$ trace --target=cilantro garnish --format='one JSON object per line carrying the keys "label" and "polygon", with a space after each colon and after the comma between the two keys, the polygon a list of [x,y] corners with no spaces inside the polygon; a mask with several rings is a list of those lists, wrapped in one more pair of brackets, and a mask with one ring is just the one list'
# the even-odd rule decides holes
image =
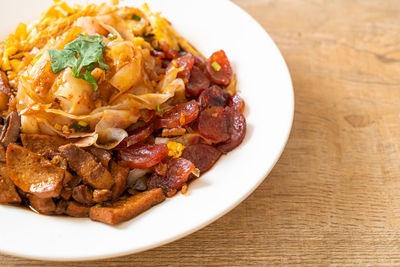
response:
{"label": "cilantro garnish", "polygon": [[[90,72],[95,68],[94,64],[97,62],[100,68],[108,70],[110,67],[103,62],[103,52],[105,49],[105,45],[103,42],[103,37],[94,35],[90,36],[85,36],[79,33],[79,37],[65,46],[64,50],[50,49],[48,51],[50,55],[52,71],[56,74],[68,67],[72,67],[73,76],[87,81],[92,84],[94,91],[97,91],[98,87],[96,81]],[[85,68],[85,73],[81,74],[82,68]]]}

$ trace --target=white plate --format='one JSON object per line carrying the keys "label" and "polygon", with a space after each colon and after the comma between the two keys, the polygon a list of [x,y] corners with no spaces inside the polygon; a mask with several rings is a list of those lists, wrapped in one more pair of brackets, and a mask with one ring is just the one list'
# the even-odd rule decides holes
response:
{"label": "white plate", "polygon": [[[268,174],[280,156],[286,143],[292,124],[294,101],[291,79],[284,61],[277,47],[259,24],[237,6],[226,0],[185,0],[151,0],[149,4],[153,10],[160,11],[171,21],[176,29],[202,52],[208,56],[216,50],[224,49],[232,62],[239,81],[238,86],[247,106],[246,114],[248,126],[247,135],[242,145],[232,152],[221,158],[214,168],[191,185],[187,196],[179,194],[130,221],[114,227],[84,219],[45,216],[14,207],[0,206],[0,251],[8,254],[37,259],[66,261],[99,259],[135,253],[159,246],[174,241],[202,228],[219,218],[236,206],[255,190]],[[28,22],[35,18],[51,4],[50,0],[33,1],[29,0],[7,1],[7,8],[0,9],[0,36],[3,40],[21,21]],[[126,0],[124,4],[137,6],[139,1]]]}

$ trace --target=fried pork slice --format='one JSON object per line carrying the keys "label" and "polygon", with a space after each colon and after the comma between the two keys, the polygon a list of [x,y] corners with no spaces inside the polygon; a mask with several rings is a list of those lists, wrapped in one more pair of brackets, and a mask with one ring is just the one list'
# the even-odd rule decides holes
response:
{"label": "fried pork slice", "polygon": [[71,141],[57,136],[53,136],[36,134],[22,134],[20,135],[23,146],[31,151],[42,155],[49,158],[53,158],[55,156],[60,154],[58,150],[59,146],[65,145],[71,143]]}
{"label": "fried pork slice", "polygon": [[127,178],[130,170],[127,168],[123,167],[117,163],[113,161],[111,161],[110,166],[110,171],[115,180],[115,183],[112,189],[112,200],[117,200],[122,194],[124,192],[126,188]]}
{"label": "fried pork slice", "polygon": [[111,207],[93,206],[90,210],[90,218],[93,220],[98,221],[109,224],[117,224],[131,219],[143,212],[160,203],[165,200],[165,196],[161,188],[157,188],[152,190],[143,192],[133,196],[131,196],[126,199],[117,201],[113,203]]}
{"label": "fried pork slice", "polygon": [[70,201],[65,211],[66,214],[73,217],[88,217],[90,208],[79,203],[74,201]]}
{"label": "fried pork slice", "polygon": [[110,173],[102,164],[97,162],[94,156],[88,152],[72,144],[68,144],[59,148],[60,153],[61,151],[61,156],[67,160],[70,168],[75,171],[78,175],[82,177],[84,183],[91,186],[96,189],[109,189],[114,185],[114,180]]}
{"label": "fried pork slice", "polygon": [[46,198],[57,197],[59,196],[63,186],[63,181],[65,174],[65,170],[54,165],[42,156],[18,145],[14,144],[10,144],[7,149],[6,156],[7,165],[9,177],[14,183],[18,187],[23,191],[34,195],[40,198]]}
{"label": "fried pork slice", "polygon": [[34,210],[40,213],[45,214],[50,214],[56,211],[56,205],[52,198],[40,198],[34,195],[28,194],[28,197],[30,205]]}
{"label": "fried pork slice", "polygon": [[97,158],[98,161],[106,168],[108,168],[109,164],[110,161],[112,157],[110,152],[104,149],[98,148],[92,146],[85,149],[85,150],[90,153]]}
{"label": "fried pork slice", "polygon": [[21,202],[21,198],[17,192],[14,184],[8,176],[7,166],[3,163],[1,163],[0,166],[0,203],[17,203]]}

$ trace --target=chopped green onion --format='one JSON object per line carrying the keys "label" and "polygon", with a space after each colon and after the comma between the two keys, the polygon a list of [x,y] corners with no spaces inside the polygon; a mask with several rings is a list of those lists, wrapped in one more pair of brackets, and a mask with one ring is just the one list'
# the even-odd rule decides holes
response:
{"label": "chopped green onion", "polygon": [[162,190],[165,195],[167,192],[167,190],[165,186],[161,185],[160,187]]}
{"label": "chopped green onion", "polygon": [[87,122],[83,121],[77,121],[73,122],[70,126],[70,128],[74,129],[77,132],[88,132],[90,130],[90,126]]}
{"label": "chopped green onion", "polygon": [[135,14],[135,15],[132,16],[132,19],[136,21],[141,21],[141,17]]}
{"label": "chopped green onion", "polygon": [[162,115],[162,111],[160,105],[157,105],[157,113],[161,115]]}
{"label": "chopped green onion", "polygon": [[218,72],[219,71],[220,71],[222,67],[219,65],[221,64],[219,64],[215,61],[214,61],[211,66],[212,66],[214,70]]}
{"label": "chopped green onion", "polygon": [[117,35],[113,33],[109,33],[107,37],[108,39],[112,41],[113,40],[117,39]]}
{"label": "chopped green onion", "polygon": [[145,33],[145,31],[142,35],[143,38],[150,38],[154,36],[154,34],[150,33]]}

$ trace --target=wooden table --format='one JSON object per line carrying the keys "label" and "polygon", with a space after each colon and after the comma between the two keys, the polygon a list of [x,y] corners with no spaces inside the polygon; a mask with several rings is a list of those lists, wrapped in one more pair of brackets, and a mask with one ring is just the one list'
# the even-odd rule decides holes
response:
{"label": "wooden table", "polygon": [[[58,266],[201,266],[206,265],[221,266],[318,265],[380,265],[400,265],[400,95],[400,1],[393,0],[234,0],[250,13],[264,26],[280,48],[287,62],[292,75],[296,98],[296,109],[293,130],[285,152],[271,174],[255,193],[230,213],[208,227],[174,243],[139,254],[97,262],[63,263]],[[47,263],[0,255],[0,265],[56,266],[56,263]]]}

